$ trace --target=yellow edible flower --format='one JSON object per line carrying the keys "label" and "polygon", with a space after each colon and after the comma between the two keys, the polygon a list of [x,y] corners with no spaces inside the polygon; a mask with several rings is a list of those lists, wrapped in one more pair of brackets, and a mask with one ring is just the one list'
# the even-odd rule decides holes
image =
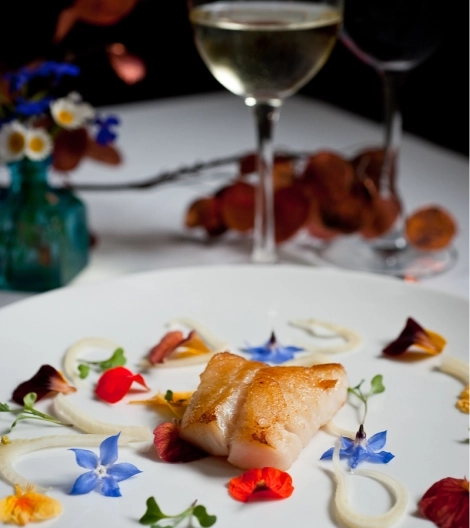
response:
{"label": "yellow edible flower", "polygon": [[23,491],[19,485],[15,485],[15,494],[4,498],[0,500],[0,521],[7,523],[23,526],[30,522],[35,522],[50,519],[59,515],[62,511],[62,507],[59,501],[45,495],[35,492],[33,487],[28,487]]}
{"label": "yellow edible flower", "polygon": [[6,445],[11,444],[11,442],[10,438],[6,435],[2,435],[0,441],[1,444]]}
{"label": "yellow edible flower", "polygon": [[470,405],[469,400],[469,385],[467,385],[465,389],[460,393],[459,398],[456,404],[456,406],[460,411],[464,413],[469,414],[469,409]]}
{"label": "yellow edible flower", "polygon": [[146,400],[135,400],[128,402],[132,404],[143,404],[152,405],[156,407],[169,408],[177,418],[182,418],[189,403],[189,401],[193,393],[191,390],[187,392],[177,392],[171,393],[171,398],[160,392],[155,395],[151,398]]}

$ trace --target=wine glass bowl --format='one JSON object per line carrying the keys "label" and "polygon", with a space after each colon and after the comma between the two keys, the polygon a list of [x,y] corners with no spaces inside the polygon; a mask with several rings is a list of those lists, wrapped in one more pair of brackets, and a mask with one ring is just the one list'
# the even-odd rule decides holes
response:
{"label": "wine glass bowl", "polygon": [[252,261],[262,263],[274,263],[277,259],[275,236],[272,175],[273,159],[273,134],[284,99],[291,96],[313,78],[327,60],[335,44],[342,21],[342,0],[188,0],[189,18],[194,30],[194,40],[201,57],[214,76],[225,88],[243,99],[246,105],[252,108],[255,119],[257,132],[257,168],[259,180],[257,186]]}
{"label": "wine glass bowl", "polygon": [[442,272],[449,268],[455,261],[455,252],[449,248],[430,252],[415,250],[407,241],[405,230],[405,209],[398,187],[399,158],[402,130],[401,97],[408,74],[434,52],[440,42],[440,10],[443,6],[434,0],[347,0],[344,11],[344,17],[340,40],[358,59],[375,69],[382,80],[384,92],[384,136],[380,172],[374,182],[373,191],[376,195],[376,203],[386,212],[385,207],[392,205],[397,213],[394,221],[383,234],[374,238],[341,239],[322,249],[320,256],[326,261],[343,267],[392,275],[422,277]]}

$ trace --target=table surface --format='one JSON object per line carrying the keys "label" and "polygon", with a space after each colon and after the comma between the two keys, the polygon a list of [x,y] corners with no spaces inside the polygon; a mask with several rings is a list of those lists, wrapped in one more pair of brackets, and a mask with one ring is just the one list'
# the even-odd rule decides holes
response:
{"label": "table surface", "polygon": [[[68,287],[102,281],[131,273],[164,268],[250,262],[251,242],[250,237],[230,236],[209,242],[202,233],[183,228],[185,211],[192,200],[219,187],[231,173],[225,170],[210,178],[195,175],[180,182],[175,182],[144,190],[105,191],[83,191],[79,193],[87,206],[90,228],[97,235],[98,243],[92,251],[90,264]],[[208,94],[130,104],[102,109],[118,114],[122,120],[119,143],[124,159],[119,167],[111,167],[92,162],[84,162],[69,176],[72,184],[95,183],[117,183],[143,180],[153,175],[217,158],[221,158],[253,151],[255,140],[254,121],[250,111],[239,98],[227,92]],[[468,158],[405,133],[402,144],[398,185],[406,212],[427,204],[437,204],[451,211],[459,225],[454,244],[458,256],[455,265],[448,271],[422,281],[427,287],[469,298],[469,171]],[[275,135],[275,144],[278,149],[313,152],[322,149],[344,152],[353,152],[362,147],[380,144],[382,132],[381,126],[320,102],[299,95],[285,101]],[[280,265],[295,263],[308,266],[326,265],[294,241],[289,241],[280,248]],[[0,307],[32,295],[24,292],[0,292]],[[0,175],[0,181],[8,177],[4,170]]]}

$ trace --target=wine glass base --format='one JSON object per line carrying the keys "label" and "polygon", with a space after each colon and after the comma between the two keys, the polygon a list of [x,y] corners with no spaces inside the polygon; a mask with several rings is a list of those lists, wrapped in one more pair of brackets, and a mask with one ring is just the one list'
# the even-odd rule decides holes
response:
{"label": "wine glass base", "polygon": [[448,248],[436,251],[420,251],[410,246],[395,250],[382,250],[373,248],[367,241],[355,236],[347,236],[338,239],[316,250],[316,254],[325,261],[343,268],[366,272],[382,274],[412,279],[424,278],[436,275],[449,269],[455,264],[457,256],[455,248]]}

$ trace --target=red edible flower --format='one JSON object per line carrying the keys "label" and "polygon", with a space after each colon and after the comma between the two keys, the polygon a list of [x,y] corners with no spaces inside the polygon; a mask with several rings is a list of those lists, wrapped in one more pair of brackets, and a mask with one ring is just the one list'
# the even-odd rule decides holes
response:
{"label": "red edible flower", "polygon": [[292,479],[289,474],[278,469],[269,467],[251,469],[239,476],[230,480],[228,488],[230,495],[237,500],[244,502],[260,499],[282,499],[290,497],[294,489],[292,485]]}
{"label": "red edible flower", "polygon": [[154,444],[160,458],[165,461],[173,463],[180,462],[188,462],[200,459],[208,456],[208,454],[180,437],[178,426],[174,423],[170,422],[165,422],[156,427],[153,432],[154,436]]}
{"label": "red edible flower", "polygon": [[36,401],[38,401],[43,398],[52,393],[56,393],[60,392],[66,394],[76,391],[76,388],[68,384],[68,383],[62,374],[53,367],[49,365],[42,365],[35,375],[33,377],[17,386],[12,395],[12,401],[21,405],[23,404],[23,398],[29,393],[35,392],[37,396]]}
{"label": "red edible flower", "polygon": [[469,483],[467,479],[459,479],[448,477],[433,484],[426,492],[418,504],[420,512],[427,518],[440,528],[469,528]]}
{"label": "red edible flower", "polygon": [[444,348],[446,341],[443,337],[436,333],[429,330],[426,330],[413,319],[409,317],[406,322],[405,327],[397,338],[386,346],[383,350],[384,355],[397,356],[402,355],[412,346],[416,347],[430,354],[435,355],[441,353]]}
{"label": "red edible flower", "polygon": [[109,403],[115,403],[121,400],[128,392],[133,382],[136,382],[144,387],[148,390],[150,390],[142,376],[139,374],[134,374],[126,368],[120,366],[108,370],[103,373],[98,381],[95,392],[99,398]]}

